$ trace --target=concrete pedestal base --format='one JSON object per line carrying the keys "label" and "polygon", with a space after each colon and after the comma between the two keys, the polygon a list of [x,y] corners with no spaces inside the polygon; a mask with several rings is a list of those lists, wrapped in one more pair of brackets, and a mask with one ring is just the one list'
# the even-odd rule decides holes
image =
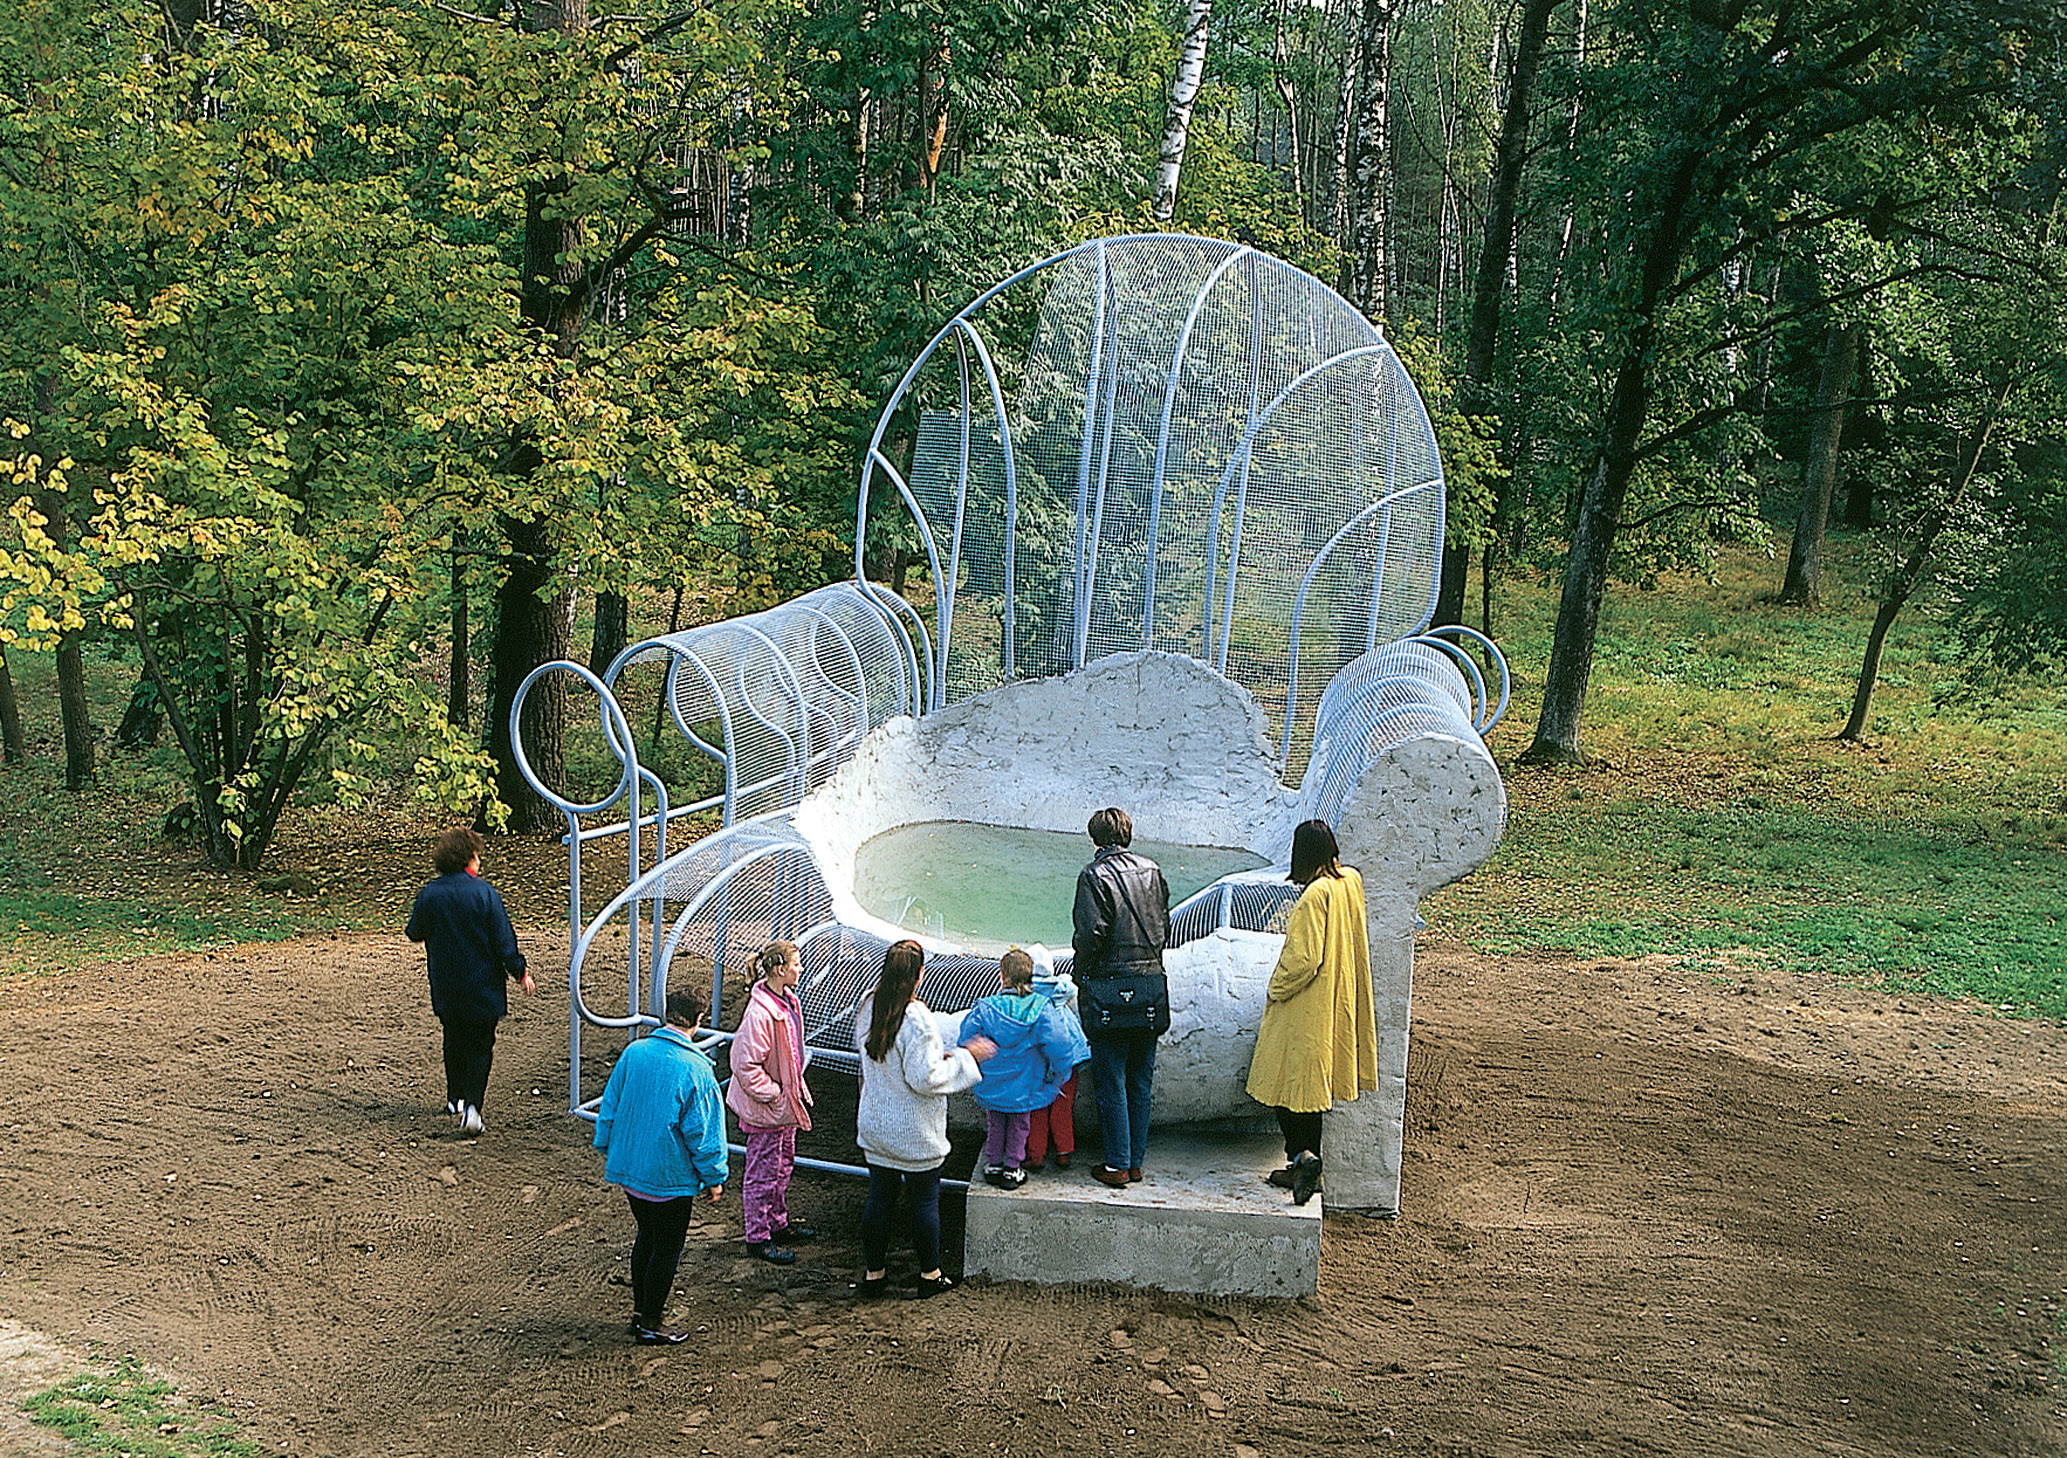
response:
{"label": "concrete pedestal base", "polygon": [[1180,1292],[1292,1298],[1317,1291],[1322,1200],[1294,1207],[1287,1191],[1266,1184],[1265,1175],[1284,1164],[1281,1141],[1271,1136],[1153,1136],[1143,1180],[1117,1191],[1094,1181],[1095,1147],[1079,1150],[1076,1169],[1036,1173],[1016,1192],[983,1185],[979,1169],[968,1190],[964,1267],[967,1274],[1040,1283],[1108,1282]]}

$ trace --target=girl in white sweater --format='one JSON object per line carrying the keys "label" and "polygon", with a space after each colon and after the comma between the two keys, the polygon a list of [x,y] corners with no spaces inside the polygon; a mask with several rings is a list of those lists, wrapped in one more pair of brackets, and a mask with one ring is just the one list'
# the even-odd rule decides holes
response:
{"label": "girl in white sweater", "polygon": [[880,1296],[887,1286],[887,1253],[900,1187],[910,1199],[910,1232],[919,1268],[918,1295],[924,1299],[958,1285],[940,1266],[939,1184],[942,1164],[950,1148],[946,1126],[947,1095],[975,1086],[981,1079],[980,1065],[996,1052],[995,1044],[981,1036],[952,1051],[944,1047],[931,1012],[915,995],[923,974],[924,952],[917,942],[905,939],[888,948],[877,988],[860,1003],[855,1031],[862,1072],[856,1135],[869,1169],[869,1190],[863,1214],[862,1235],[866,1268],[859,1292],[865,1297]]}

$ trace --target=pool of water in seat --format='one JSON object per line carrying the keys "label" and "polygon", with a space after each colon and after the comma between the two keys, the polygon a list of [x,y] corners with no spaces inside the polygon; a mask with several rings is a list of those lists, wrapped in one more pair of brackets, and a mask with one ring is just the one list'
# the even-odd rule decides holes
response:
{"label": "pool of water in seat", "polygon": [[[869,913],[914,932],[983,949],[1039,943],[1059,952],[1070,948],[1076,877],[1095,851],[1087,835],[956,821],[910,823],[872,838],[856,851],[855,897]],[[1162,843],[1136,838],[1130,849],[1157,862],[1169,886],[1172,907],[1224,875],[1265,865],[1265,859],[1246,850]]]}

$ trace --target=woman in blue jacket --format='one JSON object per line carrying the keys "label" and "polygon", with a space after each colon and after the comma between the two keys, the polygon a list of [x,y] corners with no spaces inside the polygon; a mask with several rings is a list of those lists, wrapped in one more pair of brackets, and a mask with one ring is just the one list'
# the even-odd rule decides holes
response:
{"label": "woman in blue jacket", "polygon": [[640,1345],[677,1344],[688,1335],[662,1325],[697,1194],[719,1201],[728,1172],[723,1103],[711,1061],[690,1041],[704,1011],[695,992],[671,988],[665,1000],[666,1025],[633,1042],[616,1061],[599,1106],[593,1145],[606,1153],[605,1179],[624,1188],[638,1231],[631,1255],[633,1300],[632,1335]]}

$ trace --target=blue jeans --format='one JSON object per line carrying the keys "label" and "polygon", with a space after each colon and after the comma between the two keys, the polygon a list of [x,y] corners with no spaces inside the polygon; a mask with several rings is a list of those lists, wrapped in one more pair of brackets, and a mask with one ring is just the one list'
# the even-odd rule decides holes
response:
{"label": "blue jeans", "polygon": [[908,1199],[910,1236],[920,1273],[940,1269],[941,1230],[939,1212],[940,1168],[918,1172],[906,1172],[868,1164],[869,1187],[862,1218],[862,1243],[868,1270],[887,1270],[887,1257],[900,1188]]}
{"label": "blue jeans", "polygon": [[1088,1034],[1094,1095],[1099,1115],[1106,1168],[1135,1169],[1143,1166],[1150,1122],[1157,1035],[1146,1032]]}

